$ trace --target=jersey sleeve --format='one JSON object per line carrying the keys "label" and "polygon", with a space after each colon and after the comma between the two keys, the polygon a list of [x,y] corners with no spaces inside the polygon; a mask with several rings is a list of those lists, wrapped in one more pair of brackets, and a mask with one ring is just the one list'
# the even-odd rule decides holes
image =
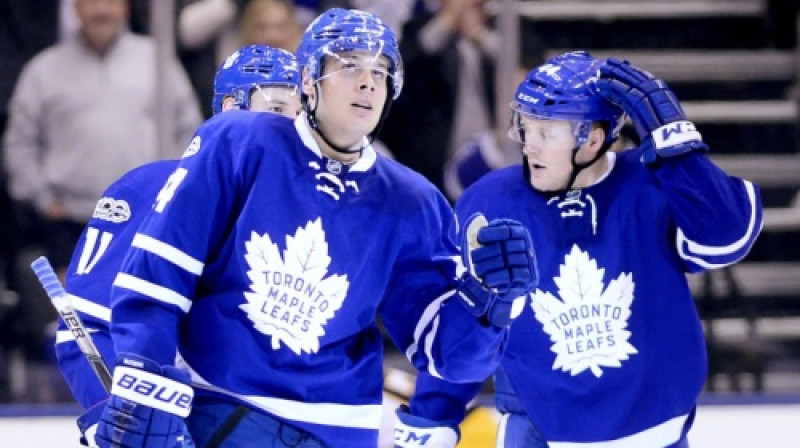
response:
{"label": "jersey sleeve", "polygon": [[499,362],[507,337],[507,330],[489,326],[482,326],[454,297],[457,276],[464,272],[457,247],[455,217],[443,196],[438,193],[434,204],[423,207],[419,217],[413,220],[415,227],[413,231],[417,236],[408,246],[405,254],[395,267],[392,280],[380,309],[385,327],[394,342],[417,370],[426,372],[434,377],[457,382],[482,381],[490,375]]}
{"label": "jersey sleeve", "polygon": [[[143,166],[128,173],[106,189],[97,203],[91,219],[80,236],[65,276],[65,287],[70,296],[71,302],[107,365],[112,365],[115,357],[110,334],[110,298],[111,286],[136,229],[151,206],[155,188],[163,182],[167,174],[178,162],[165,161]],[[55,351],[59,367],[77,402],[85,409],[106,398],[107,394],[63,321],[59,320],[56,338]]]}
{"label": "jersey sleeve", "polygon": [[233,166],[239,162],[229,149],[227,126],[213,119],[199,128],[176,170],[171,175],[157,195],[153,207],[134,236],[119,274],[115,277],[112,290],[112,335],[118,353],[134,353],[153,360],[162,365],[172,365],[175,360],[177,343],[178,321],[192,308],[192,297],[204,268],[204,261],[217,247],[231,214],[238,185]]}
{"label": "jersey sleeve", "polygon": [[473,401],[480,391],[483,383],[479,382],[457,384],[440,379],[423,372],[417,376],[416,381],[415,391],[409,403],[410,414],[451,426],[457,426],[461,424]]}
{"label": "jersey sleeve", "polygon": [[652,172],[665,195],[675,221],[676,228],[675,243],[677,252],[689,273],[726,266],[743,258],[751,248],[763,225],[761,196],[758,187],[749,181],[727,175],[702,153],[694,152],[678,157],[664,159]]}

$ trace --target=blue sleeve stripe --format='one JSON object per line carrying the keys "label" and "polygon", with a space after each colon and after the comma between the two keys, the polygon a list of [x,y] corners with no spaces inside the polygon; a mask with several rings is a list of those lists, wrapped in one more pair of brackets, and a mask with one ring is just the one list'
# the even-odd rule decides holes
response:
{"label": "blue sleeve stripe", "polygon": [[119,273],[114,281],[114,286],[118,286],[151,298],[164,303],[174,305],[178,307],[187,314],[192,305],[191,301],[184,296],[170,289],[124,273]]}
{"label": "blue sleeve stripe", "polygon": [[[750,217],[747,230],[743,236],[733,243],[725,246],[714,246],[704,245],[688,239],[680,228],[678,230],[676,240],[678,252],[682,259],[691,262],[708,269],[723,267],[737,261],[745,256],[763,226],[763,220],[760,216],[755,189],[751,182],[743,180],[750,206]],[[719,263],[708,262],[699,257],[727,257],[732,257]]]}
{"label": "blue sleeve stripe", "polygon": [[141,233],[137,233],[131,243],[132,247],[136,247],[156,255],[197,276],[201,275],[205,265],[199,260],[172,246]]}
{"label": "blue sleeve stripe", "polygon": [[89,315],[105,322],[110,322],[111,315],[111,311],[108,306],[104,306],[76,295],[69,294],[70,300],[74,308],[78,311],[84,314]]}

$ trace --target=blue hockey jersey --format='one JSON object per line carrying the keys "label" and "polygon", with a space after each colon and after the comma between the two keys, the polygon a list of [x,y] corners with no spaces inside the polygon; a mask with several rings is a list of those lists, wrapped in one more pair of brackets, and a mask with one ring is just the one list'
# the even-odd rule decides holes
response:
{"label": "blue hockey jersey", "polygon": [[135,237],[112,292],[112,334],[117,351],[133,353],[170,365],[179,351],[199,395],[210,394],[266,412],[314,434],[330,446],[375,447],[381,416],[383,346],[376,318],[379,314],[390,336],[416,367],[455,381],[475,381],[487,377],[497,365],[508,331],[483,327],[461,305],[450,299],[458,271],[455,216],[444,197],[422,176],[366,147],[359,161],[350,167],[322,156],[302,113],[294,122],[271,114],[233,111],[212,118],[201,127]]}
{"label": "blue hockey jersey", "polygon": [[[77,244],[65,276],[65,288],[71,296],[71,300],[106,363],[112,367],[115,357],[109,331],[110,319],[110,296],[112,283],[119,269],[121,261],[128,249],[138,226],[151,208],[157,193],[178,164],[178,160],[164,160],[150,163],[129,171],[105,190]],[[78,403],[87,408],[104,399],[108,396],[64,323],[59,319],[55,350],[60,369]]]}
{"label": "blue hockey jersey", "polygon": [[677,442],[690,426],[694,409],[708,371],[703,330],[685,277],[686,273],[721,267],[745,257],[763,225],[759,191],[750,182],[727,176],[702,153],[696,152],[662,160],[657,168],[643,166],[639,150],[608,154],[612,167],[605,177],[590,187],[554,196],[535,192],[524,180],[522,166],[515,166],[489,173],[467,190],[455,206],[459,219],[465,219],[475,212],[483,212],[488,219],[503,217],[518,220],[529,228],[537,252],[540,282],[525,310],[512,326],[508,348],[495,378],[498,410],[525,413],[552,447],[616,441],[612,446],[661,447]]}

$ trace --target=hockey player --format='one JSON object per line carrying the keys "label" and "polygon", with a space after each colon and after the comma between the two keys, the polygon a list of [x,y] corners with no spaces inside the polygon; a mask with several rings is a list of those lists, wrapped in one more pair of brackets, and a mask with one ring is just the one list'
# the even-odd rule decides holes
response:
{"label": "hockey player", "polygon": [[[92,218],[84,230],[73,254],[66,276],[66,289],[107,364],[113,364],[115,356],[109,332],[111,286],[139,225],[156,198],[158,192],[177,167],[179,160],[163,160],[144,165],[129,172],[109,187],[98,202]],[[299,71],[295,56],[287,51],[259,45],[244,46],[229,57],[215,76],[215,94],[212,107],[215,113],[237,109],[274,112],[293,119],[299,111]],[[60,321],[55,350],[60,368],[79,404],[89,411],[78,420],[82,435],[96,423],[108,395],[84,358],[70,332]],[[87,439],[92,440],[93,430]]]}
{"label": "hockey player", "polygon": [[[693,422],[697,401],[708,371],[703,331],[685,275],[729,265],[745,257],[763,226],[760,191],[748,181],[726,175],[708,159],[706,145],[666,83],[628,63],[616,59],[596,60],[583,51],[559,55],[529,73],[512,102],[513,120],[509,136],[523,145],[524,164],[489,173],[465,191],[455,206],[459,219],[480,211],[488,218],[503,216],[520,221],[536,235],[541,279],[529,305],[512,326],[509,344],[495,378],[497,408],[503,415],[498,432],[498,447],[688,447],[687,434]],[[623,111],[628,113],[642,142],[637,149],[619,153],[607,152],[623,122]],[[451,397],[467,390],[463,384],[451,388],[436,378],[420,377],[418,387],[430,391],[439,388]],[[400,412],[419,434],[436,426],[434,422],[419,423]],[[415,409],[416,418],[428,417],[423,406]],[[435,414],[445,428],[453,425]]]}
{"label": "hockey player", "polygon": [[99,446],[167,447],[216,444],[220,432],[228,433],[223,446],[322,447],[375,447],[381,416],[382,338],[376,322],[378,314],[396,344],[417,368],[454,381],[480,381],[494,370],[523,299],[536,283],[535,260],[527,230],[514,221],[495,219],[483,226],[477,217],[462,231],[465,272],[458,272],[455,218],[444,197],[416,172],[376,154],[368,142],[402,87],[402,66],[393,32],[374,15],[354,10],[332,9],[321,14],[306,30],[302,85],[303,113],[293,122],[271,115],[232,111],[218,116],[201,127],[134,237],[112,291],[111,335],[117,354],[111,396],[101,416],[95,439]]}

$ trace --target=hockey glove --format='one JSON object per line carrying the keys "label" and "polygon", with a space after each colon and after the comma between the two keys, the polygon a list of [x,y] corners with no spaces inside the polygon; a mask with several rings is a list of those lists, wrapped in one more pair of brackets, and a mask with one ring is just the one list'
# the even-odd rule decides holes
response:
{"label": "hockey glove", "polygon": [[462,259],[468,271],[461,277],[457,291],[460,301],[472,315],[486,320],[490,325],[501,327],[509,325],[522,311],[527,296],[538,284],[538,274],[534,250],[528,230],[518,222],[506,219],[498,219],[488,223],[483,215],[475,214],[468,220],[461,236]]}
{"label": "hockey glove", "polygon": [[644,162],[648,164],[655,162],[658,157],[670,157],[696,150],[704,150],[708,149],[692,122],[688,121],[677,98],[673,92],[663,81],[632,65],[627,61],[610,58],[599,68],[598,91],[610,101],[619,106],[630,116],[641,142]]}
{"label": "hockey glove", "polygon": [[395,448],[454,448],[459,440],[460,434],[457,426],[451,426],[447,423],[435,421],[412,415],[408,406],[404,404],[399,407],[396,412],[398,419],[395,423],[394,430],[394,444]]}
{"label": "hockey glove", "polygon": [[159,366],[154,361],[131,354],[120,354],[117,358],[110,398],[103,411],[99,421],[95,438],[98,447],[131,448],[187,448],[195,446],[188,433],[184,420],[189,414],[193,397],[193,391],[189,384],[189,375],[186,371],[170,366]]}

